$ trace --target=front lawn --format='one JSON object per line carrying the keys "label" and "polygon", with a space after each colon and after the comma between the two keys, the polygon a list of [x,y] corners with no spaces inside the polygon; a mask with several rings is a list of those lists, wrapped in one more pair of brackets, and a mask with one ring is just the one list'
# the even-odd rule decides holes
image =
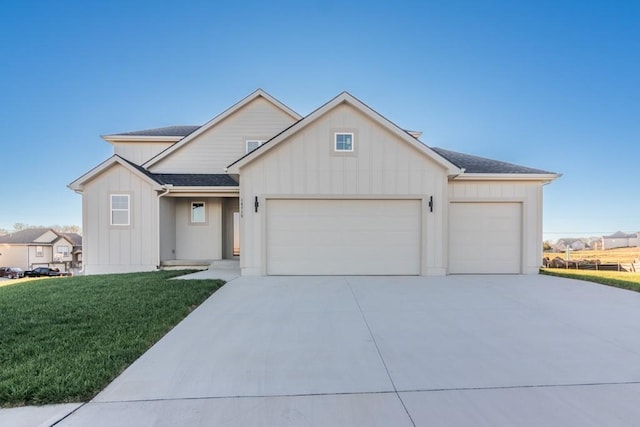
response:
{"label": "front lawn", "polygon": [[640,273],[621,272],[613,271],[603,271],[583,270],[561,269],[543,268],[540,270],[541,274],[578,279],[607,285],[640,292]]}
{"label": "front lawn", "polygon": [[222,286],[224,282],[219,280],[168,280],[186,273],[182,271],[160,271],[156,272],[41,279],[0,287],[0,406],[38,405],[51,403],[88,401],[205,299]]}

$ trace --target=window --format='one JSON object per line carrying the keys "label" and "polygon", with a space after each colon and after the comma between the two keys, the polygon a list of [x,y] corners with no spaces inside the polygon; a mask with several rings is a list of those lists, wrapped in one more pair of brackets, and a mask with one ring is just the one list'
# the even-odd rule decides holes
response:
{"label": "window", "polygon": [[354,152],[354,133],[335,133],[335,143],[334,147],[336,152]]}
{"label": "window", "polygon": [[246,143],[246,152],[248,153],[258,148],[264,142],[261,140],[247,140]]}
{"label": "window", "polygon": [[205,202],[191,202],[191,223],[201,224],[206,222]]}
{"label": "window", "polygon": [[63,257],[68,257],[69,255],[69,247],[67,246],[58,246],[57,249],[57,253]]}
{"label": "window", "polygon": [[130,225],[130,196],[125,194],[111,194],[111,225],[124,226]]}
{"label": "window", "polygon": [[43,246],[36,246],[36,251],[35,249],[36,255],[34,256],[38,257],[42,257],[44,256],[43,251]]}

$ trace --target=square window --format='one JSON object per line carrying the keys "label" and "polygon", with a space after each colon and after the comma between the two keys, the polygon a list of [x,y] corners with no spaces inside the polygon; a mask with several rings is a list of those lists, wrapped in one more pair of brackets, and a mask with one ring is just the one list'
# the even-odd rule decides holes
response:
{"label": "square window", "polygon": [[354,133],[335,133],[335,151],[340,152],[346,151],[347,152],[352,152],[354,149]]}
{"label": "square window", "polygon": [[57,253],[64,257],[68,257],[69,255],[69,247],[67,246],[58,246],[57,249]]}
{"label": "square window", "polygon": [[247,140],[246,143],[246,153],[248,153],[256,149],[260,146],[262,145],[263,141],[259,140]]}
{"label": "square window", "polygon": [[126,226],[130,225],[130,196],[121,194],[112,194],[111,197],[111,225]]}
{"label": "square window", "polygon": [[206,223],[205,206],[205,202],[191,202],[191,223]]}

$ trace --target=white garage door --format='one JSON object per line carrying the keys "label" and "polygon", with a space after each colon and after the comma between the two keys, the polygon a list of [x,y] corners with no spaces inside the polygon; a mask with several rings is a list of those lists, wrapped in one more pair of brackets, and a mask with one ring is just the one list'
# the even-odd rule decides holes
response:
{"label": "white garage door", "polygon": [[420,275],[421,205],[420,200],[346,200],[272,199],[267,201],[267,273],[273,275]]}
{"label": "white garage door", "polygon": [[522,211],[521,203],[450,203],[449,272],[453,274],[460,273],[521,273],[522,245]]}

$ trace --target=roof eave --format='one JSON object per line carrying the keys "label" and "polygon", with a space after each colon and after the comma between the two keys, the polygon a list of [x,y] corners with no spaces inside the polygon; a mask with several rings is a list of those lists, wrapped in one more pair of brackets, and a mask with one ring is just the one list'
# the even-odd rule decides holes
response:
{"label": "roof eave", "polygon": [[138,135],[102,135],[101,138],[110,143],[131,142],[153,143],[162,142],[170,143],[177,142],[184,138],[184,136],[160,136]]}
{"label": "roof eave", "polygon": [[165,191],[168,187],[170,189],[170,193],[239,193],[239,186],[175,186],[165,185],[164,187]]}
{"label": "roof eave", "polygon": [[544,173],[469,173],[464,173],[457,175],[451,175],[448,179],[458,181],[532,181],[548,183],[560,177],[562,174]]}
{"label": "roof eave", "polygon": [[114,155],[93,168],[91,170],[66,186],[77,193],[82,193],[84,190],[84,184],[89,181],[98,176],[117,163],[120,165],[151,184],[154,190],[161,190],[163,187],[157,182],[134,167],[127,161],[117,155]]}

